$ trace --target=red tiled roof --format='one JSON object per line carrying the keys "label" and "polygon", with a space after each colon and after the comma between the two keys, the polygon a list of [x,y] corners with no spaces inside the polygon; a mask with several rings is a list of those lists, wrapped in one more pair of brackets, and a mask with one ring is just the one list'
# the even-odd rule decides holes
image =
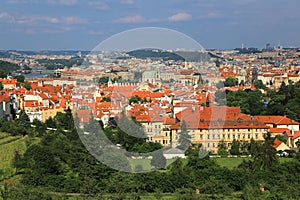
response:
{"label": "red tiled roof", "polygon": [[266,124],[270,124],[283,125],[299,125],[299,123],[285,116],[255,116],[255,117],[257,120]]}
{"label": "red tiled roof", "polygon": [[274,143],[273,148],[277,149],[283,142],[276,138],[274,141]]}
{"label": "red tiled roof", "polygon": [[296,138],[300,137],[300,131],[294,131],[294,136],[293,134],[292,139],[296,139]]}
{"label": "red tiled roof", "polygon": [[270,133],[281,133],[281,134],[285,132],[285,131],[289,131],[289,129],[285,128],[270,128],[269,132],[270,130]]}
{"label": "red tiled roof", "polygon": [[17,83],[17,79],[12,79],[0,78],[0,81],[3,85],[8,84],[16,84]]}

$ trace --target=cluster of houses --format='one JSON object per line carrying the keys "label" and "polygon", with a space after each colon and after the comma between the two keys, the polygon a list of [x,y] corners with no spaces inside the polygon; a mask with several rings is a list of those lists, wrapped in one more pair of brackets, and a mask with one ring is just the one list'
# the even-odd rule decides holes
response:
{"label": "cluster of houses", "polygon": [[[221,142],[230,148],[233,140],[248,141],[252,139],[259,141],[264,140],[264,134],[269,132],[273,136],[282,135],[286,142],[275,139],[274,146],[279,152],[299,147],[300,140],[299,123],[284,116],[252,116],[241,113],[240,107],[217,106],[214,100],[214,95],[217,90],[216,84],[220,81],[224,81],[229,77],[236,77],[239,83],[245,82],[237,86],[221,88],[226,91],[252,90],[256,89],[251,83],[253,78],[260,80],[270,88],[276,89],[283,83],[300,81],[300,69],[297,58],[293,56],[299,52],[282,53],[243,55],[232,52],[220,52],[219,57],[220,61],[216,62],[209,61],[200,63],[193,63],[145,59],[102,60],[96,55],[88,57],[91,64],[90,69],[82,70],[75,68],[59,70],[59,75],[63,78],[45,78],[30,80],[31,90],[25,90],[16,79],[0,79],[4,87],[0,97],[0,118],[8,120],[14,120],[13,110],[17,111],[24,109],[31,121],[37,119],[43,122],[68,108],[72,109],[81,123],[88,123],[91,117],[103,122],[104,127],[108,126],[111,120],[123,116],[134,119],[142,125],[147,135],[147,141],[160,143],[164,146],[177,145],[181,132],[185,129],[191,137],[191,142],[195,144],[201,144],[208,150],[216,153]],[[109,77],[108,83],[101,84],[97,81],[102,76]],[[274,59],[269,59],[270,55]]]}
{"label": "cluster of houses", "polygon": [[209,151],[217,153],[219,145],[222,141],[230,150],[233,140],[245,141],[250,142],[251,138],[257,141],[263,141],[266,133],[270,132],[272,136],[281,135],[287,138],[287,142],[285,143],[277,141],[274,147],[279,150],[285,150],[297,148],[296,142],[300,139],[299,123],[284,116],[252,116],[242,113],[239,107],[218,106],[214,102],[214,94],[208,90],[206,91],[201,88],[196,88],[192,86],[181,85],[177,90],[172,90],[168,84],[155,84],[150,83],[132,84],[124,84],[116,83],[112,85],[104,84],[99,87],[95,86],[75,88],[76,96],[73,102],[77,102],[76,109],[76,113],[81,123],[87,123],[92,117],[103,122],[104,127],[108,126],[111,119],[123,116],[134,119],[142,125],[147,135],[147,141],[159,143],[164,146],[177,145],[183,125],[191,138],[192,144],[201,144]]}

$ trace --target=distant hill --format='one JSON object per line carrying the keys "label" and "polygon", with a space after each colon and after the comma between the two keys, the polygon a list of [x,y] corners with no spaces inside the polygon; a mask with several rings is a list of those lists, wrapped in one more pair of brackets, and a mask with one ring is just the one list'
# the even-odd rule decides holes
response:
{"label": "distant hill", "polygon": [[4,71],[7,75],[8,74],[21,68],[16,64],[4,61],[1,61],[0,59],[0,70]]}
{"label": "distant hill", "polygon": [[129,55],[133,57],[142,59],[149,58],[155,59],[172,60],[176,60],[176,61],[180,60],[184,60],[184,58],[174,53],[164,51],[156,50],[134,50],[136,51],[132,51],[128,52]]}
{"label": "distant hill", "polygon": [[137,50],[128,52],[128,56],[129,55],[133,57],[142,59],[147,58],[155,59],[172,60],[179,61],[179,60],[183,61],[194,62],[202,61],[206,61],[210,60],[210,56],[208,53],[204,52],[199,52],[193,51],[195,52],[186,51],[166,52],[168,51],[159,50],[147,49],[145,50]]}

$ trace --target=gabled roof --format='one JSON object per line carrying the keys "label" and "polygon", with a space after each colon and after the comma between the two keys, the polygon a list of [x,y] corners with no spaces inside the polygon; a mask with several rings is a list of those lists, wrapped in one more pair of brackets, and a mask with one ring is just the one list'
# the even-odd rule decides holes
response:
{"label": "gabled roof", "polygon": [[299,123],[285,116],[255,116],[255,117],[257,120],[266,124],[270,124],[283,125],[299,125]]}
{"label": "gabled roof", "polygon": [[296,139],[300,137],[300,131],[294,131],[294,136],[293,134],[292,139]]}
{"label": "gabled roof", "polygon": [[286,131],[287,132],[290,130],[286,128],[270,128],[269,132],[270,130],[270,133],[281,133],[281,134],[285,132]]}
{"label": "gabled roof", "polygon": [[283,142],[276,138],[274,141],[274,143],[273,148],[277,149]]}

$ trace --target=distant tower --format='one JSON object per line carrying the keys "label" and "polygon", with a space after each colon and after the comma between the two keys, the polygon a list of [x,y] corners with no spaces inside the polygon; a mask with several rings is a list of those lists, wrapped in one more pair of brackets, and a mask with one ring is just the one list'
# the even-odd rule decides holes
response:
{"label": "distant tower", "polygon": [[108,87],[113,86],[113,84],[111,79],[111,75],[110,73],[108,83]]}

